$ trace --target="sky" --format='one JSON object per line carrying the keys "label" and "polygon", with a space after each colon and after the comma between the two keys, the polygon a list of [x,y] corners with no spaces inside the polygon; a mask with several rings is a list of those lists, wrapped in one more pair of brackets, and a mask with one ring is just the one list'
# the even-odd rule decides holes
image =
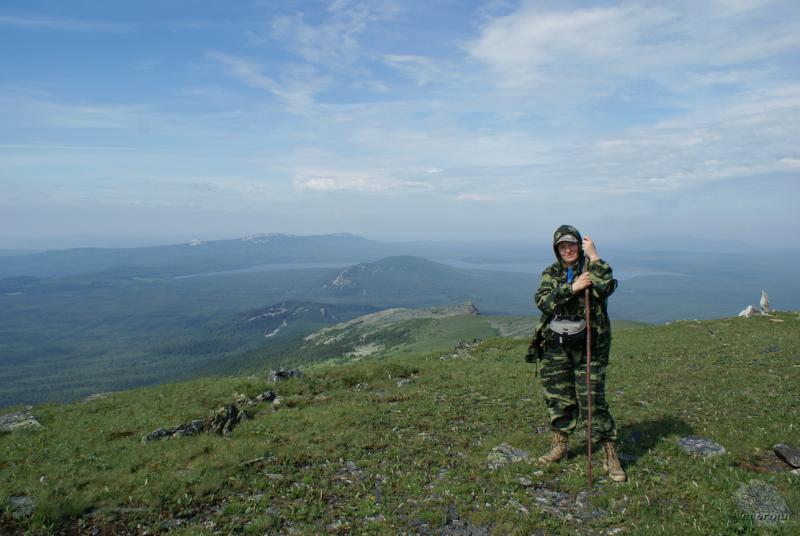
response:
{"label": "sky", "polygon": [[0,249],[152,244],[234,237],[264,232],[307,234],[348,232],[379,240],[547,240],[557,226],[569,222],[599,242],[626,243],[666,236],[795,245],[800,226],[800,3],[795,1],[737,0],[634,2],[397,0],[140,1],[135,2],[4,0],[0,10]]}

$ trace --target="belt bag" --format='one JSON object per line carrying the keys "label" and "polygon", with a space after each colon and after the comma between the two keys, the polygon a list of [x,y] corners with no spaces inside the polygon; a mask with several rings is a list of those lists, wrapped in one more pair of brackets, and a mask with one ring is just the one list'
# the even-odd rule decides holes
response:
{"label": "belt bag", "polygon": [[560,317],[556,316],[549,324],[551,330],[558,335],[570,337],[583,333],[586,327],[586,323],[584,319],[572,317]]}

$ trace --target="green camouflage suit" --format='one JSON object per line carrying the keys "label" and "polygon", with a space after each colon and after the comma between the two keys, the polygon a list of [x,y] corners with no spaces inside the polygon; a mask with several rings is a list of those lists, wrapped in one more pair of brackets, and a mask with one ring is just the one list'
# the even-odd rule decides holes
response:
{"label": "green camouflage suit", "polygon": [[[560,337],[551,330],[548,325],[555,315],[584,317],[584,291],[573,294],[567,279],[567,268],[559,257],[555,242],[565,234],[572,234],[578,239],[580,250],[578,263],[574,268],[576,277],[583,271],[584,263],[588,261],[582,251],[582,237],[575,227],[563,225],[555,231],[553,243],[557,261],[543,271],[539,288],[535,295],[535,302],[542,313],[529,351],[528,360],[535,358],[542,359],[541,375],[551,427],[570,434],[576,428],[579,412],[582,419],[586,418],[586,369],[585,332],[575,343],[559,342]],[[599,259],[589,263],[590,278],[592,282],[590,307],[592,338],[591,366],[593,439],[599,441],[616,439],[616,428],[605,397],[605,382],[611,342],[611,330],[606,308],[607,297],[613,293],[618,283],[612,276],[612,270],[608,263]]]}

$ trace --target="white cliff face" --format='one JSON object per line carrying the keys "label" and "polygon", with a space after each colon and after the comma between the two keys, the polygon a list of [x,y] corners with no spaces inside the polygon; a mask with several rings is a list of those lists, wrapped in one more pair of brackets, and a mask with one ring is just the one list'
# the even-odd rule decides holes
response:
{"label": "white cliff face", "polygon": [[264,335],[265,338],[270,338],[278,334],[282,329],[288,325],[288,323],[286,319],[284,319],[278,328]]}
{"label": "white cliff face", "polygon": [[[333,288],[343,288],[353,284],[351,277],[359,273],[366,271],[367,265],[363,263],[348,267],[341,272],[330,284]],[[329,288],[329,285],[324,285],[323,288]]]}
{"label": "white cliff face", "polygon": [[270,308],[258,315],[245,319],[245,322],[251,322],[263,318],[272,318],[280,315],[285,314],[289,311],[287,307],[281,306],[278,306]]}

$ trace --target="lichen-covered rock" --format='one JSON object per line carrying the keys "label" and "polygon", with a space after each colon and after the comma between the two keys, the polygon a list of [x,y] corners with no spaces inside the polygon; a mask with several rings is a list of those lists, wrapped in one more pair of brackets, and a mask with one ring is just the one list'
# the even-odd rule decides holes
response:
{"label": "lichen-covered rock", "polygon": [[527,451],[515,448],[507,444],[501,444],[491,450],[487,457],[487,465],[489,469],[493,471],[511,463],[516,463],[524,461],[528,459],[530,455]]}
{"label": "lichen-covered rock", "polygon": [[724,454],[726,451],[724,447],[708,439],[696,436],[686,436],[678,439],[678,445],[683,451],[689,454],[702,457],[710,457]]}
{"label": "lichen-covered rock", "polygon": [[31,413],[24,411],[20,411],[0,416],[0,432],[11,432],[24,429],[35,430],[43,428],[36,418]]}
{"label": "lichen-covered rock", "polygon": [[800,449],[782,443],[774,446],[773,451],[783,460],[794,468],[800,468]]}
{"label": "lichen-covered rock", "polygon": [[201,420],[195,420],[169,429],[159,428],[149,433],[142,437],[142,444],[151,441],[187,436],[196,435],[205,430],[205,423]]}
{"label": "lichen-covered rock", "polygon": [[786,502],[774,487],[764,482],[757,480],[752,480],[747,483],[743,483],[735,493],[734,499],[738,507],[746,516],[751,517],[756,525],[771,525],[787,520],[792,513]]}
{"label": "lichen-covered rock", "polygon": [[24,496],[12,496],[7,499],[10,514],[13,519],[18,520],[26,518],[31,516],[35,509],[35,503],[30,497]]}
{"label": "lichen-covered rock", "polygon": [[270,370],[268,374],[268,379],[269,383],[275,383],[292,378],[299,377],[303,376],[303,372],[297,369],[285,368],[281,367],[279,368]]}
{"label": "lichen-covered rock", "polygon": [[231,404],[220,408],[214,412],[207,427],[209,432],[218,435],[227,435],[232,432],[236,425],[245,420],[250,420],[250,415],[245,411],[240,411],[235,405]]}

